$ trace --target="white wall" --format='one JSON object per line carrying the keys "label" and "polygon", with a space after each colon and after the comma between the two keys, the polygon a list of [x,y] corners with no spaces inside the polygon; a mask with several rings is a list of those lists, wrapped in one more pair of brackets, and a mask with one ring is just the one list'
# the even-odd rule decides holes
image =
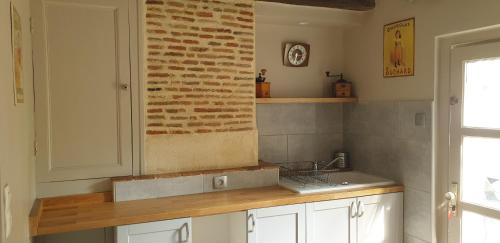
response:
{"label": "white wall", "polygon": [[[416,0],[412,3],[405,0],[378,0],[376,9],[365,16],[365,22],[361,27],[353,28],[345,32],[345,65],[349,79],[354,81],[358,96],[363,100],[406,100],[433,99],[434,77],[434,42],[436,36],[476,28],[499,24],[498,9],[500,9],[500,0],[483,0],[479,1],[461,0]],[[415,69],[416,73],[414,77],[392,78],[383,78],[382,67],[382,43],[383,25],[410,17],[416,17],[416,58]]]}
{"label": "white wall", "polygon": [[34,120],[33,113],[33,88],[31,61],[31,38],[29,28],[30,9],[28,0],[12,0],[22,18],[23,37],[23,61],[24,67],[23,71],[24,83],[25,103],[14,107],[12,62],[10,32],[10,1],[2,0],[0,4],[0,48],[1,52],[0,59],[0,178],[2,190],[5,184],[10,184],[13,197],[12,204],[13,222],[12,235],[2,243],[16,243],[29,242],[28,217],[34,199],[33,186],[33,163],[34,159],[33,154]]}
{"label": "white wall", "polygon": [[[332,79],[327,79],[324,71],[343,72],[343,66],[344,51],[343,42],[343,30],[339,27],[320,27],[292,25],[278,25],[259,22],[259,19],[257,15],[256,36],[256,66],[257,74],[263,67],[268,70],[267,78],[271,83],[271,97],[327,97],[331,96],[331,87]],[[283,56],[282,44],[288,41],[304,42],[311,45],[309,67],[287,67],[283,66]]]}

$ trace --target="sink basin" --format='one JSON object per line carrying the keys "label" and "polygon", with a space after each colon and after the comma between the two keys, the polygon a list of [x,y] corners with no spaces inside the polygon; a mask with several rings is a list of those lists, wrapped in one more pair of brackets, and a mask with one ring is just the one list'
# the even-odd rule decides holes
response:
{"label": "sink basin", "polygon": [[321,174],[321,178],[316,179],[316,177],[306,176],[280,177],[279,184],[284,187],[296,192],[303,194],[310,193],[328,192],[346,190],[365,188],[379,186],[393,185],[395,182],[391,180],[357,171],[349,171],[347,172],[330,172]]}

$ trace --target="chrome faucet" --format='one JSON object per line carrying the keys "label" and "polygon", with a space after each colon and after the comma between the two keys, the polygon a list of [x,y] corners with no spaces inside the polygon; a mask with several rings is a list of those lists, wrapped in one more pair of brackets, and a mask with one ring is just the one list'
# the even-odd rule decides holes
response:
{"label": "chrome faucet", "polygon": [[313,163],[313,171],[324,170],[326,170],[334,164],[340,160],[344,158],[342,157],[337,157],[326,164],[326,165],[319,169],[319,165],[320,163],[324,163],[327,161],[319,161],[321,162],[315,161]]}

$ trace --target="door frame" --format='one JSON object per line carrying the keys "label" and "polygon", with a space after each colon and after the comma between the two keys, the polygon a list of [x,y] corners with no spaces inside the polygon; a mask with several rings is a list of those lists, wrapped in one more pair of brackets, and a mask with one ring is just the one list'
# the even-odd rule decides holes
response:
{"label": "door frame", "polygon": [[144,162],[143,152],[144,150],[144,137],[145,133],[144,118],[145,114],[144,109],[144,96],[143,63],[143,40],[139,37],[143,36],[141,24],[143,20],[142,15],[142,6],[141,1],[135,0],[129,0],[129,27],[130,41],[130,62],[131,66],[130,71],[131,86],[132,126],[132,138],[133,150],[132,175],[135,176],[141,175]]}
{"label": "door frame", "polygon": [[490,42],[493,40],[500,41],[500,25],[496,25],[486,27],[437,36],[435,39],[435,72],[434,93],[435,101],[433,104],[433,139],[432,186],[432,242],[448,242],[447,202],[444,198],[444,194],[449,191],[449,140],[450,135],[449,131],[450,127],[449,121],[450,117],[449,95],[451,82],[450,72],[451,62],[451,51],[456,47],[473,45]]}

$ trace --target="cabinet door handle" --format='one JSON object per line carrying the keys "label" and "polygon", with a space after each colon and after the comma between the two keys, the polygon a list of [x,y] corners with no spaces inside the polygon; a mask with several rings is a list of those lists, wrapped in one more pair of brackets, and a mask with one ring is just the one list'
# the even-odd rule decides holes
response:
{"label": "cabinet door handle", "polygon": [[247,219],[247,223],[249,219],[250,221],[251,219],[251,225],[252,225],[251,229],[248,230],[248,233],[250,233],[254,232],[256,225],[255,218],[254,214],[250,214]]}
{"label": "cabinet door handle", "polygon": [[129,89],[129,85],[127,83],[123,83],[119,85],[121,90],[127,91]]}
{"label": "cabinet door handle", "polygon": [[358,201],[357,208],[357,215],[358,217],[362,217],[364,214],[364,203],[360,201]]}
{"label": "cabinet door handle", "polygon": [[358,214],[357,210],[355,206],[355,201],[351,202],[350,211],[351,209],[351,218],[353,218],[357,217],[357,213]]}
{"label": "cabinet door handle", "polygon": [[[181,241],[182,243],[186,243],[189,242],[190,234],[189,228],[189,224],[188,223],[184,223],[186,224],[183,224],[180,230],[180,231],[181,236],[180,234]],[[186,236],[185,240],[181,239],[183,238],[182,235],[182,229],[185,228],[186,232]]]}

